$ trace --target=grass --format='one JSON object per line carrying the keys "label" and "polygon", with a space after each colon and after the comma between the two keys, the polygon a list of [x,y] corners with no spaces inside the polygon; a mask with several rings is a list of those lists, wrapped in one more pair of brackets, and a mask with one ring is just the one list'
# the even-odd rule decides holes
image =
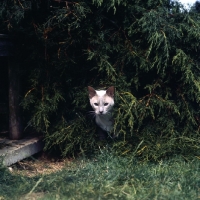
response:
{"label": "grass", "polygon": [[187,161],[181,156],[174,157],[168,160],[164,160],[157,163],[146,162],[140,162],[136,159],[129,157],[122,157],[116,156],[107,150],[103,150],[99,154],[92,158],[80,158],[75,161],[73,161],[61,170],[55,173],[30,177],[10,173],[8,170],[2,167],[0,170],[0,200],[15,199],[39,199],[46,200],[65,199],[70,200],[107,199],[132,199],[143,200],[147,199],[151,200],[156,199],[178,199],[182,200],[186,199],[191,200],[200,199],[200,161],[196,156],[194,159]]}

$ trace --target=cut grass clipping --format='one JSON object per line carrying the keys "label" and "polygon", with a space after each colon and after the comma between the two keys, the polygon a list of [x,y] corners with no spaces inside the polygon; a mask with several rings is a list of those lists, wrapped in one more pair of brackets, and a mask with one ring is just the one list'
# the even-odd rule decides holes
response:
{"label": "cut grass clipping", "polygon": [[94,199],[146,199],[196,199],[200,198],[200,160],[195,156],[193,160],[187,161],[181,156],[174,157],[169,160],[166,160],[155,163],[147,162],[140,162],[130,157],[119,157],[106,150],[102,150],[99,154],[92,158],[88,159],[84,158],[73,161],[61,171],[46,175],[39,175],[32,177],[28,177],[21,174],[12,174],[6,169],[2,167],[0,171],[0,200],[15,199],[46,199],[50,200],[61,199],[79,199],[83,200]]}

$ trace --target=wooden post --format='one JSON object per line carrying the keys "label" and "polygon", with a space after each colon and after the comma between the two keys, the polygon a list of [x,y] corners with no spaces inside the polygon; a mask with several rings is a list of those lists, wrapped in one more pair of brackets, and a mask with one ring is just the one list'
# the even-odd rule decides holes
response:
{"label": "wooden post", "polygon": [[15,140],[21,139],[23,134],[22,135],[21,121],[20,117],[19,98],[19,79],[18,64],[14,62],[14,57],[10,57],[8,62],[9,76],[9,135],[10,139]]}
{"label": "wooden post", "polygon": [[9,135],[10,139],[17,140],[22,138],[22,129],[20,117],[19,95],[19,86],[20,88],[19,81],[19,66],[15,58],[15,53],[14,46],[7,34],[0,34],[0,56],[3,56],[8,58],[8,74],[9,86],[8,90],[9,108]]}

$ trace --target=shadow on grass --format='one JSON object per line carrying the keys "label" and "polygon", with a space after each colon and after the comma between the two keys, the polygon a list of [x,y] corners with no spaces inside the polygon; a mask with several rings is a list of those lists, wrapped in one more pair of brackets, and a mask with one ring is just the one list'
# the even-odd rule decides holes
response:
{"label": "shadow on grass", "polygon": [[181,156],[174,157],[169,160],[161,161],[157,163],[149,163],[140,162],[130,157],[122,157],[116,156],[106,150],[104,150],[94,157],[89,159],[83,158],[84,159],[79,158],[61,171],[47,175],[42,176],[28,177],[22,175],[14,175],[5,168],[1,167],[0,172],[0,199],[44,199],[50,200],[61,199],[88,199],[144,199],[196,199],[200,198],[200,162],[198,158],[189,161],[185,161]]}

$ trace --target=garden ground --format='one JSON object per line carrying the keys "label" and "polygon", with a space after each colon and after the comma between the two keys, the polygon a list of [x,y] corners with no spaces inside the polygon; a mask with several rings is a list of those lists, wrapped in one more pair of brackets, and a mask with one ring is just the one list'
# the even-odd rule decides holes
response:
{"label": "garden ground", "polygon": [[25,199],[32,200],[41,199],[43,200],[66,199],[133,199],[143,200],[148,199],[182,199],[200,199],[200,157],[195,157],[189,160],[180,155],[165,160],[161,160],[157,163],[147,162],[142,162],[135,158],[128,156],[124,157],[114,155],[111,150],[101,149],[99,153],[89,158],[85,157],[81,157],[77,159],[56,159],[52,157],[48,157],[44,154],[40,154],[20,162],[10,167],[9,170],[2,167],[0,170],[0,200],[15,199]]}

